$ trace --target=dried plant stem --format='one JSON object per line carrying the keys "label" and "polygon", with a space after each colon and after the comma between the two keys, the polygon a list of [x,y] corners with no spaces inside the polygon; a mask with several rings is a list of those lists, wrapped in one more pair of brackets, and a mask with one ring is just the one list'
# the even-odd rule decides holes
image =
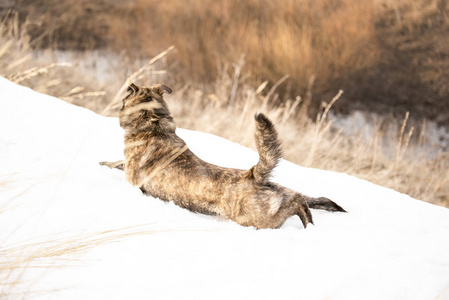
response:
{"label": "dried plant stem", "polygon": [[324,124],[324,120],[325,120],[333,104],[340,98],[343,93],[340,89],[336,96],[335,95],[328,105],[327,104],[322,114],[317,114],[317,121],[315,125],[315,128],[311,146],[305,162],[305,166],[311,166],[314,160],[315,155],[318,144],[322,139],[322,135],[329,130],[331,123]]}
{"label": "dried plant stem", "polygon": [[103,115],[110,115],[112,111],[116,110],[121,105],[120,101],[127,87],[133,82],[140,77],[143,72],[152,69],[153,64],[157,61],[164,57],[170,52],[176,48],[172,45],[162,52],[151,59],[144,65],[138,70],[131,75],[120,88],[112,100],[101,113]]}
{"label": "dried plant stem", "polygon": [[237,90],[239,83],[241,71],[245,63],[245,56],[243,55],[242,54],[239,60],[235,65],[234,63],[234,72],[231,89],[229,101],[228,108],[233,106],[235,101]]}
{"label": "dried plant stem", "polygon": [[406,114],[401,127],[399,135],[399,140],[396,148],[396,152],[395,159],[393,167],[393,173],[395,177],[397,177],[398,167],[402,161],[405,153],[407,149],[409,142],[414,130],[414,129],[413,125],[405,137],[405,130],[409,116],[409,112],[406,112]]}
{"label": "dried plant stem", "polygon": [[71,64],[66,62],[62,62],[60,63],[52,63],[46,66],[42,67],[34,67],[30,69],[23,71],[21,71],[17,73],[12,75],[6,76],[7,78],[8,79],[16,83],[19,83],[23,81],[42,74],[48,73],[49,69],[51,69],[57,67],[70,67],[73,65]]}

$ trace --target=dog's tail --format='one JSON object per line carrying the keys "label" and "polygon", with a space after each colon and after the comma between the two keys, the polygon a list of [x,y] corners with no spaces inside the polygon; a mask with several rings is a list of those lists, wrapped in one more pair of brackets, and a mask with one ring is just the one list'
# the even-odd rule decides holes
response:
{"label": "dog's tail", "polygon": [[253,168],[253,176],[256,181],[262,183],[266,183],[269,179],[271,172],[278,162],[282,155],[281,143],[279,141],[277,132],[272,122],[262,113],[257,113],[255,116],[256,125],[255,138],[257,148],[259,155],[259,161]]}

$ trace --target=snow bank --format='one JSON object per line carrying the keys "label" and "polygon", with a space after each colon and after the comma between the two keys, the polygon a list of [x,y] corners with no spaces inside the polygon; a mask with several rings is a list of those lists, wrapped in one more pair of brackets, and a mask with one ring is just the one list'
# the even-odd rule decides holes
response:
{"label": "snow bank", "polygon": [[[274,180],[297,191],[313,196],[327,196],[348,210],[348,214],[313,211],[315,225],[304,230],[298,218],[292,218],[279,230],[259,230],[241,227],[233,222],[193,213],[144,195],[126,181],[123,172],[99,166],[98,161],[122,159],[123,133],[116,119],[103,117],[81,108],[0,79],[0,250],[0,262],[19,260],[32,254],[20,282],[10,289],[0,287],[0,297],[25,292],[25,298],[40,299],[449,299],[449,210],[419,201],[394,191],[342,174],[305,168],[283,161],[276,170]],[[207,161],[223,166],[247,168],[258,162],[254,151],[212,135],[179,129],[179,133],[194,152]],[[30,247],[16,247],[32,243]]]}

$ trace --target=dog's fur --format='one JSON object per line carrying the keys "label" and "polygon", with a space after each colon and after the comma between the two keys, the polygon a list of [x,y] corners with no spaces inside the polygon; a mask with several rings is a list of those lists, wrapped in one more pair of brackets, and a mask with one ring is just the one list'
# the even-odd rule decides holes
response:
{"label": "dog's fur", "polygon": [[124,98],[119,118],[121,127],[125,129],[125,164],[104,162],[100,164],[123,169],[129,182],[138,187],[146,194],[168,201],[172,201],[177,205],[195,212],[221,216],[232,220],[243,226],[253,226],[257,228],[278,228],[291,216],[298,214],[305,228],[308,223],[313,223],[310,208],[344,212],[343,208],[325,197],[315,198],[305,196],[270,181],[270,175],[281,156],[281,148],[274,125],[266,116],[260,113],[255,115],[256,127],[255,137],[257,149],[259,153],[259,162],[249,170],[243,170],[219,167],[203,161],[188,149],[185,142],[175,134],[175,124],[163,96],[164,92],[171,93],[171,89],[163,85],[157,85],[151,88],[141,87],[131,84],[128,88],[128,95]]}

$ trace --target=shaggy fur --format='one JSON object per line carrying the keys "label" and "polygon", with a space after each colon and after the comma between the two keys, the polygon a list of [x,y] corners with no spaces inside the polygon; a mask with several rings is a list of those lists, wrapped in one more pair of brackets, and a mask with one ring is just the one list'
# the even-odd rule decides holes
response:
{"label": "shaggy fur", "polygon": [[121,127],[125,129],[125,163],[100,163],[108,166],[124,169],[128,181],[139,188],[146,194],[168,201],[172,201],[177,205],[195,212],[221,216],[232,220],[243,226],[253,226],[257,228],[278,228],[291,216],[298,215],[305,228],[308,223],[313,223],[310,208],[344,212],[343,208],[326,198],[311,198],[269,181],[271,172],[278,162],[282,154],[280,142],[273,124],[266,116],[260,113],[255,115],[256,126],[255,137],[257,149],[259,153],[259,162],[249,170],[225,168],[210,164],[202,160],[189,150],[184,141],[175,134],[175,123],[162,96],[164,92],[171,93],[171,89],[163,85],[157,85],[151,88],[138,87],[131,83],[128,89],[128,94],[124,99],[119,118]]}

